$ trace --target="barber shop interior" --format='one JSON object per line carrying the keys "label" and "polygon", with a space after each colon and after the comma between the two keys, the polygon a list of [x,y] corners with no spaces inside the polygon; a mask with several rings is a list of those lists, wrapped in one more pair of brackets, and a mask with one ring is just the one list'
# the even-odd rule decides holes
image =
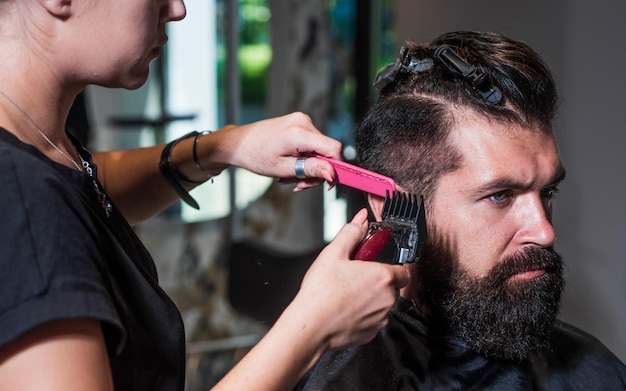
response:
{"label": "barber shop interior", "polygon": [[[378,95],[373,83],[376,74],[396,60],[406,42],[428,42],[447,31],[494,31],[527,43],[544,59],[553,74],[561,98],[553,124],[563,165],[568,169],[554,202],[553,225],[558,235],[554,246],[564,259],[565,286],[558,317],[595,336],[621,360],[626,360],[626,205],[624,108],[626,83],[623,17],[626,13],[626,2],[614,0],[595,2],[573,0],[500,2],[484,0],[186,0],[187,15],[183,21],[167,24],[168,41],[160,57],[151,62],[148,83],[133,91],[89,85],[77,98],[67,126],[93,152],[164,144],[191,131],[214,131],[230,124],[245,124],[298,111],[306,113],[322,133],[341,142],[343,161],[355,163],[355,129]],[[298,291],[304,275],[319,253],[368,201],[363,192],[340,183],[294,192],[294,184],[231,167],[189,192],[200,206],[198,210],[181,201],[133,228],[154,259],[160,283],[182,314],[186,339],[186,391],[206,390],[219,381],[268,331]]]}

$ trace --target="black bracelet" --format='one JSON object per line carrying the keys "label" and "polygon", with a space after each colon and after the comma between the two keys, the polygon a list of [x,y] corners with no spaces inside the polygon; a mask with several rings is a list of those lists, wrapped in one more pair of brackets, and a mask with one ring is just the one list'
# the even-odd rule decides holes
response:
{"label": "black bracelet", "polygon": [[183,186],[196,186],[207,181],[192,181],[179,171],[171,161],[171,149],[180,141],[190,137],[196,136],[201,133],[197,131],[193,131],[168,143],[164,148],[162,152],[159,167],[160,171],[168,183],[185,203],[196,209],[200,209],[199,205],[196,201],[188,192]]}

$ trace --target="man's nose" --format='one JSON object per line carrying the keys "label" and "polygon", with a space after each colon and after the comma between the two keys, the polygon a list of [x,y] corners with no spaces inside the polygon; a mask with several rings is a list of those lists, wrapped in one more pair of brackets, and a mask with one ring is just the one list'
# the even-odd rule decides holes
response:
{"label": "man's nose", "polygon": [[532,195],[525,199],[522,210],[520,213],[521,223],[521,228],[519,233],[522,244],[531,244],[543,248],[552,247],[556,239],[556,234],[552,222],[552,213],[551,206],[544,201],[539,195]]}

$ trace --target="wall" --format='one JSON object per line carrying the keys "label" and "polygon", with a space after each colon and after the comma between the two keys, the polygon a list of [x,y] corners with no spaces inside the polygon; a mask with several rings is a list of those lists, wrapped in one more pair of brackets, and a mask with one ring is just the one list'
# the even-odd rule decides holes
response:
{"label": "wall", "polygon": [[568,284],[561,317],[592,333],[610,347],[622,360],[626,360],[626,337],[622,331],[626,326],[626,285],[623,281],[626,274],[626,185],[623,172],[626,162],[626,137],[622,116],[624,108],[626,84],[623,16],[626,12],[626,3],[620,0],[591,2],[580,0],[534,0],[518,2],[443,0],[434,1],[416,0],[397,0],[398,10],[397,32],[398,48],[405,39],[420,42],[427,41],[444,32],[454,30],[482,30],[497,31],[526,42],[542,55],[554,72],[562,94],[562,104],[555,127],[563,160],[569,173],[556,202],[555,221],[558,237],[556,246],[566,259]]}

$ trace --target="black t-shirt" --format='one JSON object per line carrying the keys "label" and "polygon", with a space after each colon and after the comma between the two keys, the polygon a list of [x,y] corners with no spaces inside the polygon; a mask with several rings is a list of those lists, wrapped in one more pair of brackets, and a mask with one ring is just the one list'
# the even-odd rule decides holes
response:
{"label": "black t-shirt", "polygon": [[570,325],[560,322],[556,326],[551,348],[534,354],[522,363],[488,359],[483,357],[452,336],[437,335],[429,328],[428,321],[405,300],[400,299],[390,315],[388,325],[369,343],[339,351],[328,352],[295,389],[302,391],[328,391],[461,390],[500,390],[505,391],[528,390],[578,390],[585,391],[596,390],[609,391],[626,389],[626,366],[596,339]]}
{"label": "black t-shirt", "polygon": [[[174,304],[158,285],[154,262],[130,226],[116,209],[107,217],[94,189],[92,177],[54,162],[31,146],[22,143],[4,129],[0,129],[0,269],[0,348],[37,326],[53,320],[76,318],[92,318],[101,322],[110,360],[116,390],[182,390],[184,386],[185,351],[182,319]],[[79,147],[85,160],[91,161],[91,156]]]}

